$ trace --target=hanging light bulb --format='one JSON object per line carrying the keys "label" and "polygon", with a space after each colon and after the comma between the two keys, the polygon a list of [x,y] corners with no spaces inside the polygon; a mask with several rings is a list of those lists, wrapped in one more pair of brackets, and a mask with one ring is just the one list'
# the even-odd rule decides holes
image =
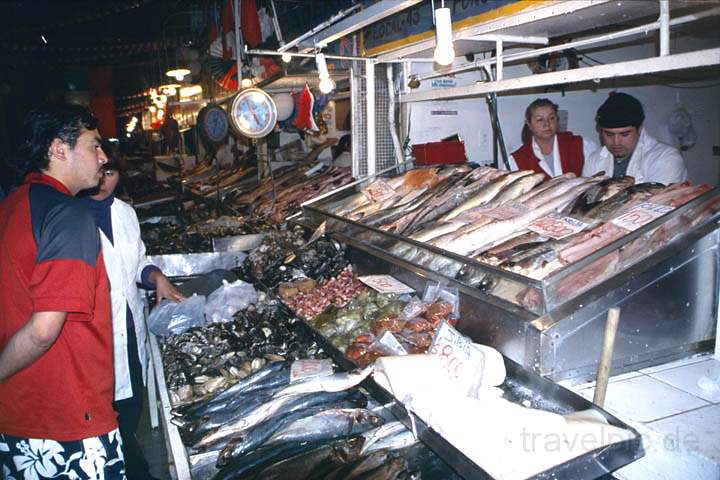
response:
{"label": "hanging light bulb", "polygon": [[281,57],[281,58],[284,63],[288,63],[292,60],[292,56],[290,53],[286,52],[284,52]]}
{"label": "hanging light bulb", "polygon": [[151,113],[155,113],[157,111],[157,107],[155,105],[151,105],[149,108],[149,110]]}
{"label": "hanging light bulb", "polygon": [[253,78],[252,72],[250,68],[246,66],[242,66],[242,78],[240,84],[241,88],[248,88],[252,87],[254,83]]}
{"label": "hanging light bulb", "polygon": [[336,86],[334,82],[330,77],[326,62],[325,55],[319,52],[316,56],[316,64],[320,81],[319,84],[319,88],[322,93],[328,93],[332,91]]}
{"label": "hanging light bulb", "polygon": [[319,85],[319,89],[322,93],[327,94],[334,90],[336,86],[335,82],[330,78],[325,78],[320,80]]}
{"label": "hanging light bulb", "polygon": [[325,55],[319,52],[316,56],[316,64],[318,72],[318,75],[321,80],[323,79],[330,78],[329,72],[327,66]]}
{"label": "hanging light bulb", "polygon": [[444,66],[452,64],[455,58],[455,54],[452,37],[452,23],[450,9],[442,7],[435,10],[436,30],[436,47],[434,51],[434,58],[437,63]]}

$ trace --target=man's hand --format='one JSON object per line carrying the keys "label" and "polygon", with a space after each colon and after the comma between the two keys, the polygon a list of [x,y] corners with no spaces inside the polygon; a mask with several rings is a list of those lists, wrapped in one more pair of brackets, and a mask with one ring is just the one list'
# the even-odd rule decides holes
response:
{"label": "man's hand", "polygon": [[54,343],[62,330],[67,314],[66,312],[35,312],[24,326],[14,334],[0,354],[0,382],[4,380],[30,365],[45,353]]}
{"label": "man's hand", "polygon": [[150,281],[154,283],[156,287],[156,295],[157,299],[155,303],[159,304],[163,299],[169,299],[178,302],[185,298],[173,285],[161,271],[154,271],[149,277]]}

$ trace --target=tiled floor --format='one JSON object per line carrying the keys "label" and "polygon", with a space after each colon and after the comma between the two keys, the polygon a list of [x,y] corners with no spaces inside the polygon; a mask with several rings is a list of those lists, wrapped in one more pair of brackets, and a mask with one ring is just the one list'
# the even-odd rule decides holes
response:
{"label": "tiled floor", "polygon": [[[720,362],[708,354],[624,374],[610,379],[606,396],[605,409],[638,429],[643,436],[643,442],[646,453],[645,457],[618,471],[613,475],[622,480],[671,479],[720,479],[720,374]],[[594,390],[594,383],[567,387],[592,400]]]}

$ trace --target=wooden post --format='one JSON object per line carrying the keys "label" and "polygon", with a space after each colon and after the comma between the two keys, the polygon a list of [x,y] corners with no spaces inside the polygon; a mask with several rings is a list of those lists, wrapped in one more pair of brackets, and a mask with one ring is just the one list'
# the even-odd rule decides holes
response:
{"label": "wooden post", "polygon": [[603,407],[605,399],[609,376],[611,368],[614,346],[619,320],[620,310],[616,306],[608,310],[607,320],[599,363],[597,373],[597,377],[593,401],[598,406]]}

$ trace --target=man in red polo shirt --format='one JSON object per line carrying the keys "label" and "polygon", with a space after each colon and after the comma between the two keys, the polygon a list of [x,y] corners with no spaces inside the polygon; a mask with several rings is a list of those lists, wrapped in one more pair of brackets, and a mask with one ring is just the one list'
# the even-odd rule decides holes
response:
{"label": "man in red polo shirt", "polygon": [[124,479],[124,464],[115,413],[112,408],[113,392],[112,329],[109,306],[109,289],[96,225],[90,212],[74,195],[79,191],[97,185],[106,157],[101,147],[96,120],[87,108],[71,105],[54,105],[40,108],[30,113],[24,126],[25,138],[20,148],[16,166],[27,174],[25,183],[0,203],[0,377],[0,468],[3,478],[50,478],[54,477]]}

